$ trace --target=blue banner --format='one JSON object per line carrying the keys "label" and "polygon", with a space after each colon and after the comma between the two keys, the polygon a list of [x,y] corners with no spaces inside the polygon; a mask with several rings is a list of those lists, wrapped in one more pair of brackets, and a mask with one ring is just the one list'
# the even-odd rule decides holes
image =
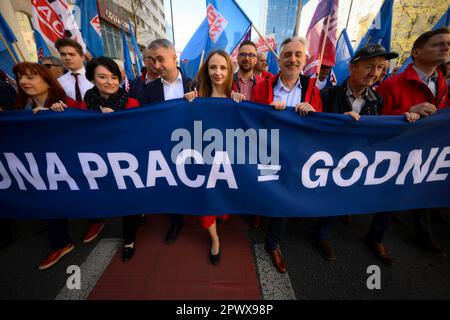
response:
{"label": "blue banner", "polygon": [[133,64],[130,55],[129,47],[128,46],[126,34],[124,30],[122,28],[121,32],[122,38],[122,43],[123,49],[122,47],[123,53],[124,64],[124,68],[127,78],[127,79],[131,81],[135,79],[135,76],[133,68]]}
{"label": "blue banner", "polygon": [[108,114],[68,109],[62,113],[45,111],[33,116],[30,110],[0,113],[0,218],[99,217],[154,213],[172,213],[205,215],[249,213],[271,216],[323,216],[380,212],[421,208],[450,206],[450,110],[444,110],[412,124],[406,122],[402,116],[362,116],[360,121],[354,121],[347,115],[316,113],[301,118],[291,107],[281,113],[268,106],[245,102],[237,104],[230,99],[198,98],[191,103],[181,99]]}
{"label": "blue banner", "polygon": [[42,59],[45,57],[53,56],[49,50],[45,41],[40,34],[40,33],[33,28],[33,33],[35,41],[36,46],[36,50],[38,59],[38,63],[42,64]]}
{"label": "blue banner", "polygon": [[128,16],[128,20],[130,32],[130,37],[133,45],[134,51],[134,59],[136,66],[137,70],[136,74],[140,75],[143,65],[141,53],[135,37],[133,28],[131,22],[130,18]]}
{"label": "blue banner", "polygon": [[[12,77],[15,75],[12,73],[12,69],[15,63],[14,59],[17,61],[19,61],[17,54],[12,44],[18,40],[15,37],[13,32],[7,22],[3,17],[0,12],[0,32],[6,42],[6,44],[2,41],[0,41],[0,69],[7,73]],[[11,52],[14,57],[14,58],[11,56]],[[7,49],[6,45],[9,47]]]}

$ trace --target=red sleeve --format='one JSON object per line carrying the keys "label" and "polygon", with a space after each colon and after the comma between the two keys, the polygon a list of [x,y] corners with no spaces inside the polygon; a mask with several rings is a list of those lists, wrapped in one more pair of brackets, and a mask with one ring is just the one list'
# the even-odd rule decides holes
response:
{"label": "red sleeve", "polygon": [[67,107],[77,109],[81,109],[85,110],[86,108],[86,104],[85,106],[84,101],[81,103],[78,102],[70,98],[66,97],[65,102],[67,106]]}
{"label": "red sleeve", "polygon": [[394,85],[392,81],[386,80],[381,83],[377,89],[377,93],[378,93],[382,96],[383,100],[383,104],[382,113],[384,115],[400,115],[404,113],[405,111],[400,108],[394,108],[395,106],[395,96],[396,95],[392,94],[391,90]]}
{"label": "red sleeve", "polygon": [[139,103],[138,100],[131,98],[129,98],[126,106],[125,109],[136,108],[134,107],[139,107]]}
{"label": "red sleeve", "polygon": [[[315,84],[315,78],[311,78],[309,81],[307,90],[306,95],[306,100],[305,102],[309,103],[315,110],[317,112],[322,112],[322,102],[319,90]],[[308,102],[308,97],[311,97],[309,101]]]}

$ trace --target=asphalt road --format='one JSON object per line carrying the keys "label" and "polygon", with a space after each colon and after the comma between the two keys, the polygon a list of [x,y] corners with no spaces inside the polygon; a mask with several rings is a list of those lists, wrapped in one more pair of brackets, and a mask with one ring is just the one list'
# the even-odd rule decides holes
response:
{"label": "asphalt road", "polygon": [[[369,251],[362,240],[369,227],[371,216],[354,216],[353,223],[349,226],[337,222],[329,235],[337,256],[337,261],[330,263],[321,257],[310,238],[311,231],[315,220],[294,218],[289,221],[282,241],[281,248],[287,262],[289,279],[297,299],[450,299],[450,225],[437,221],[432,221],[435,240],[449,253],[448,257],[437,257],[415,246],[413,225],[405,214],[404,219],[407,223],[404,227],[393,223],[385,238],[385,245],[398,262],[392,267],[386,267]],[[0,251],[0,299],[54,299],[65,285],[68,275],[65,271],[69,265],[81,265],[101,238],[121,238],[121,218],[107,219],[107,225],[99,238],[88,244],[83,244],[81,240],[87,228],[87,220],[70,221],[70,233],[77,249],[70,254],[49,270],[39,271],[36,266],[48,253],[48,240],[44,221],[13,221],[12,229],[15,241],[13,245]],[[381,269],[381,290],[369,290],[366,285],[366,281],[369,276],[366,272],[369,265],[379,265]],[[255,245],[262,243],[267,228],[268,220],[264,219],[261,228],[255,231],[249,228],[248,234],[249,240]]]}

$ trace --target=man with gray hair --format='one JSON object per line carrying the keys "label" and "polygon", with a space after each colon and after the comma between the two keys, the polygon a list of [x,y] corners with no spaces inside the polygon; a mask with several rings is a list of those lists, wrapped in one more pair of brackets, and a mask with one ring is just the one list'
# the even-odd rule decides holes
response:
{"label": "man with gray hair", "polygon": [[[184,94],[192,91],[190,87],[191,79],[184,77],[177,66],[177,57],[175,49],[172,43],[166,39],[155,39],[149,45],[146,54],[149,67],[161,77],[149,83],[144,88],[142,95],[142,103],[145,104],[164,101],[181,98],[184,98]],[[176,239],[179,232],[183,225],[183,219],[181,215],[169,214],[171,221],[171,227],[166,237],[166,244],[172,244]]]}
{"label": "man with gray hair", "polygon": [[63,75],[66,71],[62,62],[59,58],[52,56],[49,56],[42,58],[42,62],[41,64],[47,67],[55,78],[56,79]]}

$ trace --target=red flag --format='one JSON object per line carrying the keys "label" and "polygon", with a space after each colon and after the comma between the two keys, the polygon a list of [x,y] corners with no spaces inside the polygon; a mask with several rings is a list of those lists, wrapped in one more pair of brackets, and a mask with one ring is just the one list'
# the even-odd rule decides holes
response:
{"label": "red flag", "polygon": [[317,74],[320,60],[320,56],[322,52],[322,47],[325,34],[328,16],[330,16],[330,20],[327,38],[325,42],[325,47],[323,54],[322,64],[330,66],[334,66],[335,62],[337,36],[338,16],[338,6],[339,0],[320,0],[310,24],[306,35],[309,45],[309,52],[310,56],[305,67],[304,72],[305,75],[313,75]]}

